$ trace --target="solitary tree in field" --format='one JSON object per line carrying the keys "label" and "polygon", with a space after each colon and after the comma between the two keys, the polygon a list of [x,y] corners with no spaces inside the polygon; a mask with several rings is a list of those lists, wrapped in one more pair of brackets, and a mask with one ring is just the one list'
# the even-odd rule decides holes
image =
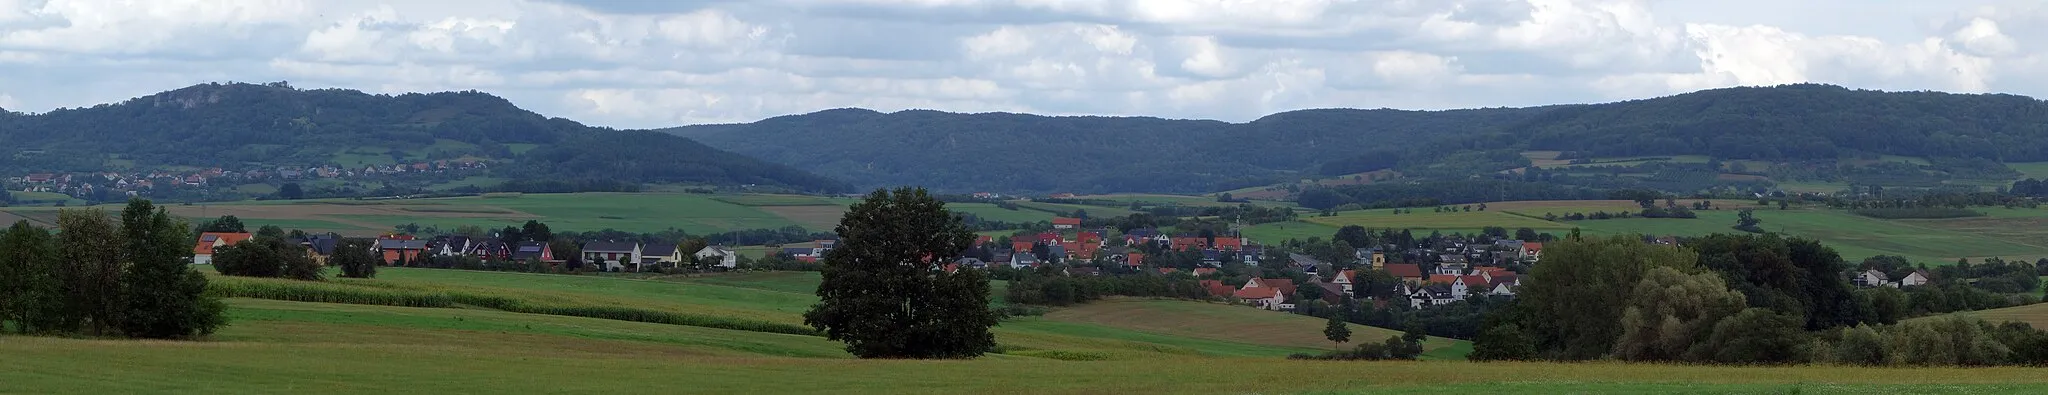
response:
{"label": "solitary tree in field", "polygon": [[830,339],[845,342],[847,351],[860,358],[969,358],[978,356],[995,345],[989,329],[997,323],[996,315],[987,307],[989,290],[986,278],[977,270],[961,270],[951,274],[940,269],[970,246],[974,236],[956,216],[945,210],[943,203],[922,189],[900,188],[893,191],[878,190],[848,210],[837,229],[839,244],[824,257],[823,279],[816,291],[821,300],[805,314],[805,323],[824,332]]}
{"label": "solitary tree in field", "polygon": [[353,278],[371,278],[375,276],[378,260],[370,251],[371,245],[370,241],[362,239],[345,239],[340,241],[334,250],[330,258],[330,265],[341,267],[342,277]]}
{"label": "solitary tree in field", "polygon": [[1348,328],[1346,322],[1340,319],[1341,313],[1337,314],[1331,314],[1324,331],[1326,338],[1334,343],[1342,344],[1348,342],[1351,332]]}

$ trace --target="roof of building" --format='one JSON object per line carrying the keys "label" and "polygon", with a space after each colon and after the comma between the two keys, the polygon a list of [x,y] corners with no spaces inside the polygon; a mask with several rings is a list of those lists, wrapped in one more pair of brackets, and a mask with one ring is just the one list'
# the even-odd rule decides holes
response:
{"label": "roof of building", "polygon": [[645,244],[641,251],[644,256],[657,257],[674,255],[679,246],[675,244],[657,243]]}
{"label": "roof of building", "polygon": [[427,248],[428,241],[422,240],[378,239],[377,248],[381,250],[423,250]]}
{"label": "roof of building", "polygon": [[1285,294],[1291,295],[1297,292],[1297,287],[1293,279],[1289,278],[1268,278],[1262,279],[1261,283],[1268,287],[1276,289]]}
{"label": "roof of building", "polygon": [[245,233],[207,232],[201,234],[200,239],[195,243],[194,250],[194,254],[212,254],[214,248],[217,241],[221,245],[233,245],[246,240],[253,238],[253,234]]}
{"label": "roof of building", "polygon": [[630,253],[639,248],[638,243],[630,242],[593,241],[587,242],[583,245],[582,251],[587,253],[594,252],[617,253]]}
{"label": "roof of building", "polygon": [[1390,274],[1398,278],[1419,278],[1423,277],[1419,265],[1415,264],[1387,264],[1386,269]]}
{"label": "roof of building", "polygon": [[1444,274],[1431,274],[1426,281],[1430,283],[1436,283],[1449,284],[1457,282],[1461,276]]}
{"label": "roof of building", "polygon": [[1235,291],[1234,296],[1243,299],[1266,299],[1275,297],[1278,290],[1271,287],[1247,287]]}
{"label": "roof of building", "polygon": [[1057,225],[1073,225],[1077,226],[1081,224],[1082,220],[1078,218],[1056,217],[1052,220],[1052,224]]}

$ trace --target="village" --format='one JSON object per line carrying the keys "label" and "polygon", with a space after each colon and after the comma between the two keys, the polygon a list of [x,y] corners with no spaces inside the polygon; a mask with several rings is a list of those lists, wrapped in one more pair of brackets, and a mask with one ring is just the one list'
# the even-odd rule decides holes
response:
{"label": "village", "polygon": [[70,172],[34,173],[7,177],[3,186],[10,191],[55,193],[91,201],[105,201],[137,197],[152,197],[166,191],[226,188],[247,184],[291,183],[325,179],[346,180],[389,179],[395,177],[425,175],[457,178],[482,173],[491,168],[487,162],[473,159],[457,159],[383,165],[367,165],[357,168],[330,164],[304,167],[290,166],[254,166],[238,169],[217,167],[194,170],[169,170],[118,172]]}

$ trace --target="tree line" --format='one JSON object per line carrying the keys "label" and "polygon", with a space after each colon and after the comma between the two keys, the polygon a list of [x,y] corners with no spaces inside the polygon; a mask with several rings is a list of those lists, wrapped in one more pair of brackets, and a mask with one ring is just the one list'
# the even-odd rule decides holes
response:
{"label": "tree line", "polygon": [[[1853,289],[1842,274],[1849,268],[1834,251],[1812,240],[1765,235],[1715,235],[1686,241],[1686,248],[1646,244],[1638,238],[1570,239],[1547,246],[1544,263],[1533,268],[1512,307],[1489,315],[1470,357],[1476,360],[1585,360],[1607,358],[1635,361],[1753,364],[1826,363],[1908,365],[1980,365],[2048,363],[2048,337],[2048,333],[2023,325],[1995,325],[1973,319],[1952,317],[1910,321],[1900,289]],[[1940,288],[1911,290],[1939,298]]]}
{"label": "tree line", "polygon": [[0,322],[22,334],[109,336],[167,339],[182,339],[208,335],[227,323],[220,300],[206,293],[207,279],[188,265],[194,236],[185,223],[145,200],[132,200],[117,218],[97,209],[60,210],[57,224],[61,231],[55,233],[20,220],[0,234]]}

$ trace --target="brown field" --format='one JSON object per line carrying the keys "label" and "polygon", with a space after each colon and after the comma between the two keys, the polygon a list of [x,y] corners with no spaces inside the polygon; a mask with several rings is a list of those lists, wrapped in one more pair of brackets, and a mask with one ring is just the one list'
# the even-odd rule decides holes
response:
{"label": "brown field", "polygon": [[833,229],[844,216],[847,206],[829,205],[815,206],[761,206],[756,208],[785,218],[811,229],[828,230]]}
{"label": "brown field", "polygon": [[1558,151],[1524,151],[1521,155],[1531,160],[1533,167],[1543,167],[1567,165],[1571,161],[1558,159],[1562,152]]}
{"label": "brown field", "polygon": [[20,221],[29,221],[33,224],[44,225],[46,226],[51,224],[46,223],[41,220],[20,215],[8,212],[0,211],[0,226],[8,226]]}

